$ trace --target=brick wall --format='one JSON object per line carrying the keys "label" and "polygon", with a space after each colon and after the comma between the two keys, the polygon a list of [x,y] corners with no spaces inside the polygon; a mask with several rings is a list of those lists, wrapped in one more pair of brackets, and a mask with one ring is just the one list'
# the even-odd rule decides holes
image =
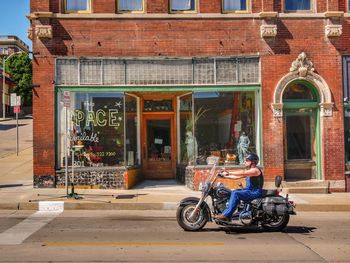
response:
{"label": "brick wall", "polygon": [[[328,39],[324,36],[324,27],[327,22],[324,18],[281,18],[277,20],[278,34],[275,39],[261,39],[260,34],[261,20],[249,18],[243,19],[168,19],[138,19],[136,14],[134,19],[56,19],[33,21],[33,25],[40,23],[48,23],[53,25],[54,38],[50,40],[39,40],[35,37],[33,43],[34,50],[40,52],[33,64],[34,75],[33,84],[40,84],[40,88],[35,88],[33,97],[34,133],[34,175],[53,175],[55,162],[54,149],[54,60],[55,56],[131,56],[176,56],[231,56],[259,54],[261,58],[262,97],[263,155],[266,176],[271,179],[276,175],[283,174],[283,121],[273,117],[271,107],[273,95],[278,82],[289,70],[291,64],[303,50],[313,62],[317,74],[321,75],[330,87],[335,105],[333,117],[324,118],[322,123],[323,171],[327,179],[344,180],[344,157],[341,55],[350,53],[350,18],[342,18],[343,34],[340,38]],[[31,12],[49,10],[55,12],[61,9],[59,0],[31,0]],[[264,0],[262,1],[253,1],[252,10],[256,13],[263,11],[282,11],[281,1]],[[115,0],[94,0],[93,13],[116,13]],[[345,1],[317,1],[317,12],[340,10],[345,9]],[[147,1],[146,13],[168,13],[168,0],[163,0]],[[199,10],[203,13],[221,13],[221,0],[201,0]]]}

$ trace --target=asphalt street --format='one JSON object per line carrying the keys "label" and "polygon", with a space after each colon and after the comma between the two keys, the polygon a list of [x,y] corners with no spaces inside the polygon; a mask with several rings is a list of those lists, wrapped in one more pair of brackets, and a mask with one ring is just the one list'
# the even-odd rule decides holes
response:
{"label": "asphalt street", "polygon": [[0,212],[0,262],[350,262],[350,230],[349,223],[350,213],[314,213],[302,212],[292,218],[289,225],[284,232],[276,233],[269,233],[255,227],[247,228],[222,228],[210,222],[202,232],[184,232],[177,224],[174,210],[168,211],[72,211],[56,212],[4,211]]}

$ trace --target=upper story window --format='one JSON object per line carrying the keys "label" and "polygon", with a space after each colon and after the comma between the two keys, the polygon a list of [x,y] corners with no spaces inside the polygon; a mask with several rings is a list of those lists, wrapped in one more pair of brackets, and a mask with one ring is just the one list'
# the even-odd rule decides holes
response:
{"label": "upper story window", "polygon": [[285,11],[295,12],[302,11],[311,11],[311,0],[285,0]]}
{"label": "upper story window", "polygon": [[223,0],[223,5],[222,5],[224,14],[225,13],[232,12],[247,12],[248,10],[248,0]]}
{"label": "upper story window", "polygon": [[91,0],[65,0],[65,12],[70,13],[86,13],[91,12]]}
{"label": "upper story window", "polygon": [[143,0],[118,0],[118,12],[134,12],[139,13],[144,12],[144,5]]}
{"label": "upper story window", "polygon": [[172,13],[181,12],[196,12],[196,0],[170,0],[171,11]]}

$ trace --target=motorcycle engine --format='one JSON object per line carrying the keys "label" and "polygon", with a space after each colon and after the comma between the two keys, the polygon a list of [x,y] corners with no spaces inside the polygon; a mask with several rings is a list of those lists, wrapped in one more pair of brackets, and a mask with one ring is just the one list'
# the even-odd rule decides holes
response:
{"label": "motorcycle engine", "polygon": [[250,225],[252,222],[252,215],[251,211],[242,211],[239,216],[240,221],[245,225]]}
{"label": "motorcycle engine", "polygon": [[226,208],[228,204],[227,202],[229,201],[226,199],[222,199],[220,200],[216,200],[216,207],[219,211],[220,213],[224,213],[223,212]]}
{"label": "motorcycle engine", "polygon": [[215,206],[219,213],[222,213],[226,208],[228,204],[229,196],[230,198],[231,191],[228,187],[224,186],[220,181],[217,186],[214,190],[214,198]]}

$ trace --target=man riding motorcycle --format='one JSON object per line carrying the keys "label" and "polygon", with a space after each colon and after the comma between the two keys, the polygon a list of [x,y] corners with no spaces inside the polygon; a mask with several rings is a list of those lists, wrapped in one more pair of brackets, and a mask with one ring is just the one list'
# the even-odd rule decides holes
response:
{"label": "man riding motorcycle", "polygon": [[223,212],[223,213],[216,216],[215,218],[219,220],[229,221],[231,218],[233,213],[236,209],[240,201],[240,200],[247,201],[262,197],[262,190],[264,182],[263,174],[261,170],[257,166],[259,159],[258,155],[251,153],[245,158],[245,165],[246,169],[238,171],[230,172],[223,172],[224,177],[234,179],[245,177],[246,183],[245,187],[231,192],[229,203],[227,208]]}

